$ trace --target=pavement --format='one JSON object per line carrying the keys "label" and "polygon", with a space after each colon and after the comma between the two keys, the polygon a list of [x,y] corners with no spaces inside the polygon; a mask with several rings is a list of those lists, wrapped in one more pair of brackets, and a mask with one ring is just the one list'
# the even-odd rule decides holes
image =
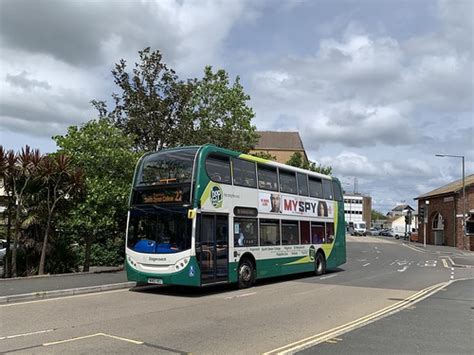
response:
{"label": "pavement", "polygon": [[128,282],[122,267],[101,267],[99,268],[91,268],[92,272],[86,272],[65,274],[36,276],[20,278],[6,279],[0,279],[0,304],[22,301],[27,301],[39,299],[58,297],[111,290],[134,287],[135,283]]}
{"label": "pavement", "polygon": [[460,280],[452,283],[424,300],[397,313],[342,335],[327,340],[317,345],[300,352],[299,354],[414,354],[472,354],[474,347],[474,341],[472,337],[472,313],[474,280]]}

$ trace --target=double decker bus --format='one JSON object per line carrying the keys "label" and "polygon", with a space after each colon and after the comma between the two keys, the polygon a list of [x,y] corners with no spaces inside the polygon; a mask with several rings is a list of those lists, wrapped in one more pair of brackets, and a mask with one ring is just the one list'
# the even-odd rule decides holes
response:
{"label": "double decker bus", "polygon": [[138,162],[134,176],[128,217],[126,239],[126,269],[128,279],[139,284],[155,284],[201,286],[219,283],[237,283],[240,288],[251,287],[257,279],[304,272],[314,272],[319,275],[344,263],[346,259],[344,208],[340,182],[335,178],[206,144],[202,146],[182,147],[145,154]]}

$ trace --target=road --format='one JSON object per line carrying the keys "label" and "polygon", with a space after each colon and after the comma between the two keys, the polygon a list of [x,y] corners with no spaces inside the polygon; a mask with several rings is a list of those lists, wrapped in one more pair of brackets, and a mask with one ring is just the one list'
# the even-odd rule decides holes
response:
{"label": "road", "polygon": [[[452,269],[446,259],[406,247],[401,242],[369,237],[348,239],[348,262],[339,269],[320,277],[307,274],[264,281],[250,289],[239,290],[226,286],[207,288],[201,290],[180,288],[149,288],[145,290],[124,290],[0,306],[0,351],[10,353],[156,353],[161,354],[184,353],[220,354],[227,353],[253,354],[268,352],[279,349],[302,350],[314,345],[319,335],[334,329],[344,330],[360,331],[365,323],[377,324],[388,318],[377,319],[408,306],[413,307],[415,301],[430,293],[429,288],[442,283],[472,277],[472,269]],[[381,335],[391,339],[395,335],[388,330]]]}

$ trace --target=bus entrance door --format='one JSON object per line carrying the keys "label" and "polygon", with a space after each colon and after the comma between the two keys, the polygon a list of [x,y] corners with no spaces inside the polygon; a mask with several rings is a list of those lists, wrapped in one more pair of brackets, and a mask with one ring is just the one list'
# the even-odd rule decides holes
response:
{"label": "bus entrance door", "polygon": [[215,282],[228,281],[228,238],[229,234],[228,227],[228,215],[202,214],[201,217],[200,229],[197,238],[196,249],[197,259],[199,260],[201,273],[201,283],[206,284]]}

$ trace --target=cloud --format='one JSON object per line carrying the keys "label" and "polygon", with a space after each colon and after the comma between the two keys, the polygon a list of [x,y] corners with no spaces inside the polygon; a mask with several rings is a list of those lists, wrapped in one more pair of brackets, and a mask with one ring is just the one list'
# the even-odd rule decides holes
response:
{"label": "cloud", "polygon": [[[181,76],[192,76],[200,74],[204,66],[218,62],[221,45],[235,23],[245,17],[246,2],[180,1],[93,2],[80,3],[76,1],[52,0],[47,2],[18,0],[12,1],[2,1],[0,40],[2,55],[0,62],[0,77],[6,79],[1,83],[0,111],[2,128],[11,132],[29,133],[33,135],[46,136],[63,132],[68,125],[81,123],[97,115],[88,103],[93,99],[108,99],[115,88],[110,73],[114,63],[123,58],[130,62],[137,61],[137,51],[149,46],[162,52],[166,63],[178,70]],[[257,16],[258,10],[252,10],[253,17]]]}
{"label": "cloud", "polygon": [[10,83],[11,85],[19,87],[26,90],[29,89],[33,89],[38,88],[47,90],[51,89],[51,85],[46,81],[42,81],[33,79],[29,79],[28,76],[29,75],[26,71],[22,71],[22,72],[16,75],[7,74],[5,79],[7,83]]}

